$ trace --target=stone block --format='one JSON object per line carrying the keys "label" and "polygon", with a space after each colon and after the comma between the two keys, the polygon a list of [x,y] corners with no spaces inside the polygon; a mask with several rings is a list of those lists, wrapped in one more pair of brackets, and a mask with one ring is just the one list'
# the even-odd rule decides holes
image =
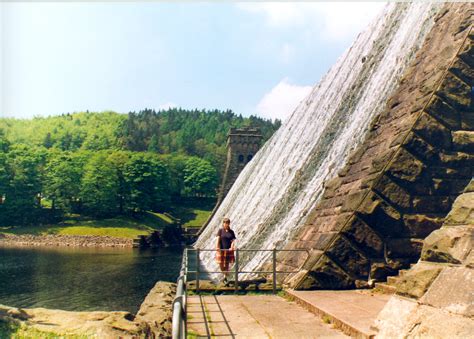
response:
{"label": "stone block", "polygon": [[452,199],[448,196],[417,196],[413,198],[412,204],[413,206],[413,211],[416,213],[448,213],[451,208]]}
{"label": "stone block", "polygon": [[395,239],[390,239],[386,241],[387,245],[386,255],[390,258],[407,258],[412,259],[415,261],[419,258],[422,248],[423,244],[422,240],[413,238],[399,238]]}
{"label": "stone block", "polygon": [[326,255],[332,259],[344,268],[346,272],[350,272],[352,276],[353,275],[359,277],[368,277],[369,271],[369,261],[360,250],[351,245],[351,243],[343,237],[338,237],[335,242],[332,243],[330,248],[327,250]]}
{"label": "stone block", "polygon": [[455,200],[451,210],[446,219],[445,224],[448,225],[474,225],[474,192],[469,192],[461,195]]}
{"label": "stone block", "polygon": [[440,164],[439,155],[439,149],[436,148],[429,144],[424,140],[420,137],[414,134],[415,133],[410,133],[409,137],[405,141],[403,147],[411,153],[417,158],[430,167],[434,165],[436,166]]}
{"label": "stone block", "polygon": [[353,242],[371,258],[383,258],[384,245],[382,240],[376,232],[375,232],[360,219],[355,217],[349,222],[349,226],[342,233],[346,237]]}
{"label": "stone block", "polygon": [[383,237],[392,237],[403,236],[406,231],[403,224],[401,215],[399,212],[384,201],[374,193],[372,193],[364,200],[364,204],[358,210],[356,215],[370,227]]}
{"label": "stone block", "polygon": [[413,129],[414,131],[430,144],[436,147],[444,149],[450,149],[452,140],[451,139],[451,131],[438,121],[430,115],[425,112],[424,111],[417,121]]}
{"label": "stone block", "polygon": [[457,151],[474,152],[474,131],[454,131],[456,132],[452,132],[453,146],[453,150]]}
{"label": "stone block", "polygon": [[474,45],[472,41],[467,41],[461,48],[461,49],[458,55],[463,61],[471,67],[474,67]]}
{"label": "stone block", "polygon": [[312,241],[314,242],[314,246],[313,248],[317,250],[324,250],[328,245],[337,233],[333,232],[326,232],[322,233],[318,232],[314,233],[312,237]]}
{"label": "stone block", "polygon": [[440,163],[448,167],[452,167],[456,168],[463,167],[474,167],[474,154],[467,153],[463,152],[444,152],[439,154]]}
{"label": "stone block", "polygon": [[431,232],[440,228],[444,222],[444,218],[433,216],[433,217],[423,214],[417,214],[413,215],[404,215],[403,218],[404,223],[408,231],[408,235],[411,237],[423,239],[427,237]]}
{"label": "stone block", "polygon": [[391,204],[395,206],[400,210],[408,210],[411,206],[411,197],[409,192],[391,180],[388,176],[385,175],[375,184],[373,189],[379,194],[386,198]]}
{"label": "stone block", "polygon": [[430,264],[422,263],[418,263],[404,275],[400,277],[397,286],[397,294],[405,297],[417,299],[421,298],[425,293],[439,274],[443,268]]}
{"label": "stone block", "polygon": [[397,296],[393,296],[388,302],[378,316],[374,326],[378,329],[377,338],[384,338],[472,338],[472,333],[474,333],[474,325],[472,319],[429,306],[421,305],[414,301],[401,298]]}
{"label": "stone block", "polygon": [[474,67],[469,66],[468,64],[464,62],[461,58],[457,58],[452,65],[449,70],[451,72],[461,79],[467,83],[472,86],[474,86]]}
{"label": "stone block", "polygon": [[439,91],[437,91],[437,95],[448,103],[452,106],[462,111],[467,110],[471,107],[471,86],[470,86],[452,73],[448,73],[444,79]]}
{"label": "stone block", "polygon": [[352,212],[356,210],[357,208],[361,203],[363,199],[367,194],[369,190],[365,189],[366,190],[361,190],[357,192],[347,195],[341,207],[341,212]]}
{"label": "stone block", "polygon": [[385,281],[387,276],[391,276],[396,275],[397,271],[390,265],[384,262],[372,262],[370,268],[370,279],[374,279],[376,281]]}
{"label": "stone block", "polygon": [[442,271],[424,296],[420,300],[421,303],[445,310],[449,312],[468,317],[474,317],[474,270],[466,267],[447,267]]}
{"label": "stone block", "polygon": [[474,227],[466,226],[458,226],[456,227],[444,227],[431,233],[425,240],[421,256],[422,260],[427,261],[447,263],[458,264],[465,262],[474,245]]}
{"label": "stone block", "polygon": [[461,129],[464,130],[474,130],[474,109],[472,109],[468,111],[462,111],[460,112],[461,116]]}
{"label": "stone block", "polygon": [[404,181],[410,182],[414,182],[420,179],[422,173],[425,168],[424,164],[406,150],[402,148],[397,155],[395,160],[391,164],[387,172],[389,175]]}
{"label": "stone block", "polygon": [[393,148],[382,153],[375,158],[372,162],[372,167],[374,172],[378,172],[382,170],[387,164],[393,156],[395,152],[394,152]]}
{"label": "stone block", "polygon": [[315,266],[308,270],[308,274],[300,281],[296,287],[296,289],[306,290],[323,289],[343,289],[354,288],[354,280],[332,261],[327,256],[322,256]]}
{"label": "stone block", "polygon": [[377,336],[381,338],[404,338],[404,330],[412,319],[419,306],[416,302],[409,300],[398,298],[400,297],[393,296],[384,307],[377,317],[375,324],[376,329],[377,328],[378,332]]}
{"label": "stone block", "polygon": [[429,114],[444,122],[448,126],[452,129],[456,130],[460,128],[461,124],[461,117],[460,113],[458,109],[452,106],[439,97],[434,95],[429,104],[427,105],[426,110]]}

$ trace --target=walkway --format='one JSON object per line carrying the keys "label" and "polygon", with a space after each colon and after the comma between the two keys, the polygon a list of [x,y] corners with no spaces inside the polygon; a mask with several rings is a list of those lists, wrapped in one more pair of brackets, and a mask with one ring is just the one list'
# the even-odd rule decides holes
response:
{"label": "walkway", "polygon": [[377,293],[373,290],[319,291],[300,291],[288,290],[287,294],[299,304],[312,312],[328,319],[338,328],[342,329],[346,333],[352,336],[370,338],[377,334],[373,324],[378,315],[390,298],[390,294]]}
{"label": "walkway", "polygon": [[188,337],[249,338],[347,338],[343,333],[333,328],[331,324],[324,323],[319,317],[296,304],[278,296],[270,295],[207,295],[205,296],[189,296],[187,308],[188,320]]}

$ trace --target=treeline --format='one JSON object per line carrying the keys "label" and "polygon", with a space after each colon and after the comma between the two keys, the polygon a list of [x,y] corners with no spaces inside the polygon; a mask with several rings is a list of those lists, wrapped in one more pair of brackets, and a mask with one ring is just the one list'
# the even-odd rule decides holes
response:
{"label": "treeline", "polygon": [[181,155],[172,156],[155,154],[148,152],[134,152],[118,150],[103,150],[94,152],[86,150],[73,152],[54,149],[49,150],[41,146],[29,147],[22,145],[9,145],[3,141],[3,149],[0,153],[0,225],[18,225],[36,223],[52,223],[61,220],[65,214],[76,213],[101,218],[119,215],[135,215],[148,210],[163,212],[167,210],[172,199],[183,197],[214,197],[218,183],[216,170],[208,161],[196,157]]}
{"label": "treeline", "polygon": [[243,118],[231,112],[209,111],[188,111],[177,109],[157,112],[148,110],[126,115],[112,112],[100,113],[85,112],[46,118],[35,118],[30,120],[0,119],[0,225],[16,225],[42,222],[47,223],[58,221],[66,214],[77,213],[100,218],[124,214],[133,215],[149,210],[166,212],[171,200],[178,200],[183,197],[214,197],[217,191],[220,172],[225,160],[225,142],[229,127],[259,126],[267,139],[280,126],[280,121],[273,122],[254,117]]}

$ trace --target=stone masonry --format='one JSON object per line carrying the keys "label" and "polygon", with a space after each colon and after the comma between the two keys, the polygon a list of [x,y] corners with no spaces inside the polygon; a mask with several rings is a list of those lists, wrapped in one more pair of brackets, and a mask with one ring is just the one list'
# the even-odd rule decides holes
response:
{"label": "stone masonry", "polygon": [[441,229],[431,233],[425,240],[423,247],[420,261],[398,280],[396,294],[392,297],[379,315],[376,324],[380,338],[402,338],[423,336],[427,337],[466,338],[474,336],[474,255],[473,247],[474,243],[474,180],[469,184],[464,193],[457,198]]}
{"label": "stone masonry", "polygon": [[419,259],[424,239],[433,231],[440,228],[454,201],[474,175],[474,110],[473,106],[474,62],[472,19],[474,3],[451,3],[445,5],[410,67],[406,71],[397,89],[387,103],[386,108],[372,123],[366,139],[335,178],[326,183],[323,197],[310,213],[306,224],[286,247],[311,250],[309,256],[287,252],[279,257],[279,267],[283,270],[303,269],[297,274],[287,277],[285,283],[291,287],[302,289],[342,289],[366,286],[368,279],[382,280]]}
{"label": "stone masonry", "polygon": [[261,146],[262,136],[258,128],[245,127],[243,128],[232,128],[230,129],[227,141],[227,157],[225,170],[218,198],[218,204],[223,200],[231,188],[238,176],[245,166],[254,156]]}

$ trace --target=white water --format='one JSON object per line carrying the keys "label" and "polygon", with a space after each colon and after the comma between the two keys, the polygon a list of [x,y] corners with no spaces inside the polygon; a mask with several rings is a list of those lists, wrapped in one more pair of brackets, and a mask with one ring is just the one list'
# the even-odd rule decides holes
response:
{"label": "white water", "polygon": [[[371,122],[376,115],[381,113],[387,100],[407,66],[422,43],[426,34],[433,25],[433,18],[442,4],[416,3],[389,3],[375,21],[367,28],[314,88],[307,98],[301,102],[291,116],[262,148],[241,173],[211,221],[196,243],[196,247],[211,249],[215,247],[215,236],[223,218],[227,216],[232,220],[232,227],[236,233],[239,248],[282,248],[305,222],[307,214],[323,194],[323,182],[335,176],[344,165],[349,155],[364,138]],[[269,252],[261,252],[244,259],[247,270],[255,269],[268,258]],[[216,270],[212,252],[202,252],[202,259],[207,269]]]}

